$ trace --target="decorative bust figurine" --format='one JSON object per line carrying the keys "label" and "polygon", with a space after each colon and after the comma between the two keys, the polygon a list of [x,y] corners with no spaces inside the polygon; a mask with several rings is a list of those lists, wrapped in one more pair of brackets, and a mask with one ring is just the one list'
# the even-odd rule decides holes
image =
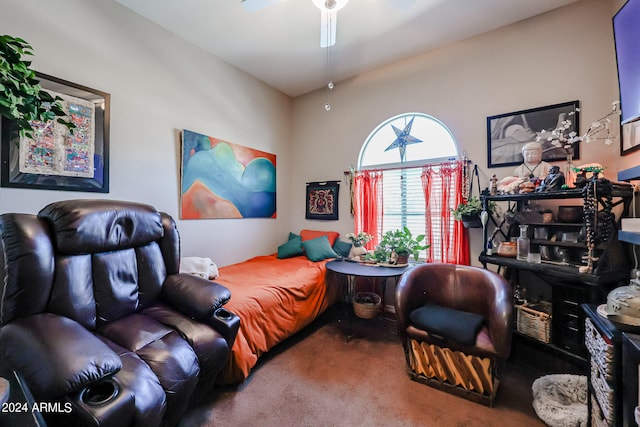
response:
{"label": "decorative bust figurine", "polygon": [[539,192],[556,191],[560,190],[565,183],[565,178],[564,174],[560,170],[559,166],[552,166],[550,169],[548,174],[543,181],[536,191]]}
{"label": "decorative bust figurine", "polygon": [[548,175],[551,166],[549,163],[542,161],[542,144],[538,142],[531,142],[524,145],[522,149],[522,154],[524,159],[524,163],[515,169],[515,175],[521,178],[532,178],[537,177],[543,179]]}

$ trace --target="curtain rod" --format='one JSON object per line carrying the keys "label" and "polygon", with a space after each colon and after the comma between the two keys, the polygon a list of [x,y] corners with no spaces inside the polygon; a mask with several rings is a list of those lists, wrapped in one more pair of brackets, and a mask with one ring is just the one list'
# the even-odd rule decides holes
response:
{"label": "curtain rod", "polygon": [[[421,165],[401,166],[397,166],[385,168],[375,169],[365,169],[363,170],[375,171],[396,170],[405,169],[422,168],[426,166],[439,166],[444,164],[458,161],[462,161],[469,164],[473,162],[469,159],[463,158],[455,158],[444,161],[432,163],[426,163]],[[343,174],[348,176],[352,171],[344,171]]]}

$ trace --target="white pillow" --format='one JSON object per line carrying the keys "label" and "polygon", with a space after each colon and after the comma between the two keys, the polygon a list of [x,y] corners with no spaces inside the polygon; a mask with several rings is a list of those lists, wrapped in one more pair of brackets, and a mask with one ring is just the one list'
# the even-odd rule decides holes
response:
{"label": "white pillow", "polygon": [[217,265],[209,258],[193,257],[182,257],[180,263],[180,273],[184,273],[196,275],[208,279],[216,279],[219,274]]}

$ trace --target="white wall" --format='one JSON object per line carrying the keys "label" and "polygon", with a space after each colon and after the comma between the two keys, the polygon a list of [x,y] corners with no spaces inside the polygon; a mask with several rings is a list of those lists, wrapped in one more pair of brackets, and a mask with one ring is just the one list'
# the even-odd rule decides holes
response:
{"label": "white wall", "polygon": [[[424,112],[440,119],[451,129],[460,146],[480,168],[483,188],[488,185],[488,177],[494,172],[500,177],[512,175],[513,167],[487,169],[486,117],[500,114],[580,99],[582,109],[581,130],[585,130],[590,122],[609,112],[615,95],[615,58],[611,23],[612,5],[600,0],[585,0],[571,5],[406,61],[392,65],[338,84],[331,94],[331,112],[324,111],[326,91],[318,91],[294,100],[293,113],[294,166],[293,229],[306,227],[331,228],[344,234],[354,229],[349,211],[348,186],[342,189],[340,204],[341,213],[339,222],[321,223],[304,220],[304,185],[305,181],[341,179],[343,170],[355,164],[361,147],[368,134],[382,121],[397,114],[414,111]],[[596,161],[615,171],[619,148],[618,143],[610,146],[594,142],[581,148],[580,163]],[[480,230],[471,230],[471,259],[476,260],[481,248]]]}
{"label": "white wall", "polygon": [[[255,255],[273,252],[286,237],[291,219],[290,174],[293,161],[290,148],[291,100],[286,96],[129,11],[115,2],[100,0],[72,0],[38,1],[3,0],[0,16],[0,32],[26,39],[34,48],[33,68],[44,73],[106,92],[111,94],[110,193],[104,194],[0,188],[0,212],[36,212],[49,202],[74,198],[107,198],[138,201],[151,204],[175,217],[182,237],[182,251],[184,256],[209,256],[223,266]],[[278,219],[209,220],[179,221],[180,129],[188,129],[277,155]]]}

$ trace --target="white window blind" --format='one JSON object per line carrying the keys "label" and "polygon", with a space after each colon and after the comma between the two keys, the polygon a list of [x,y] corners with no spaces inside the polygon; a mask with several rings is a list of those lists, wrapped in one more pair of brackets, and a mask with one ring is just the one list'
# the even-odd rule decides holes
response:
{"label": "white window blind", "polygon": [[[414,237],[426,233],[426,220],[425,215],[426,205],[421,176],[423,168],[415,167],[414,168],[387,170],[383,171],[383,188],[381,205],[383,209],[382,222],[379,226],[378,234],[382,236],[385,232],[408,227]],[[430,208],[431,214],[431,226],[433,230],[441,230],[443,225],[453,231],[453,221],[443,224],[443,218],[441,214],[444,202],[444,197],[442,191],[442,181],[438,178],[432,179]],[[442,248],[440,239],[428,242],[432,247],[434,255],[434,261],[441,261]],[[420,251],[420,258],[426,258],[426,251]],[[452,193],[449,197],[455,197]],[[447,204],[452,205],[453,201]]]}

